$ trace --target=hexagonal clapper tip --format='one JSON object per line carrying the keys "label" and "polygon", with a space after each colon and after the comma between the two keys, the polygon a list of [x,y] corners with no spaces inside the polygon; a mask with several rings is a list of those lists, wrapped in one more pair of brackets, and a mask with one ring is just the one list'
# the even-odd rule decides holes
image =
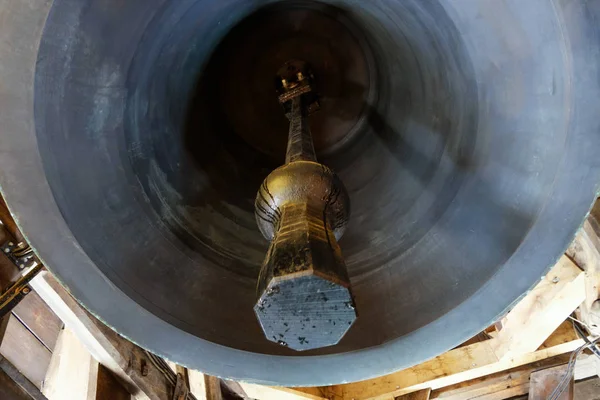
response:
{"label": "hexagonal clapper tip", "polygon": [[286,277],[282,279],[272,279],[260,297],[254,309],[265,335],[269,340],[298,351],[307,350],[329,346],[337,344],[346,333],[356,319],[356,311],[349,288],[312,273],[302,276]]}

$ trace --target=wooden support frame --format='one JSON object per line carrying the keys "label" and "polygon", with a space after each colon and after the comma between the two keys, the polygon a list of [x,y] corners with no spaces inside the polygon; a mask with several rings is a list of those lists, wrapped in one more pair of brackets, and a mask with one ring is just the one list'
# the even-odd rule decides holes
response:
{"label": "wooden support frame", "polygon": [[98,364],[69,328],[65,328],[59,335],[56,347],[51,360],[42,389],[42,393],[50,400],[57,400],[71,398],[75,399],[88,400],[94,399],[95,387],[93,384],[96,378]]}
{"label": "wooden support frame", "polygon": [[[0,373],[6,376],[17,386],[19,390],[23,392],[24,397],[33,400],[47,400],[47,399],[38,388],[13,365],[6,359],[0,355]],[[0,396],[2,392],[0,389]]]}
{"label": "wooden support frame", "polygon": [[572,336],[563,338],[567,342],[551,347],[508,359],[499,360],[488,341],[482,342],[452,350],[420,365],[383,377],[341,386],[342,390],[341,399],[366,399],[391,400],[396,396],[428,388],[436,389],[499,372],[548,358],[572,352],[584,343],[583,339],[578,339],[573,332]]}
{"label": "wooden support frame", "polygon": [[[542,347],[534,351],[529,350],[540,345],[545,339],[546,332],[562,321],[583,299],[581,294],[585,292],[584,275],[568,258],[563,257],[544,279],[503,320],[502,328],[494,338],[454,349],[425,363],[394,374],[367,381],[324,388],[281,388],[242,383],[238,384],[248,397],[263,400],[316,400],[385,399],[390,400],[424,390],[438,389],[532,363],[569,353],[583,344],[583,340],[579,338],[570,329],[558,329]],[[165,389],[158,395],[146,386],[140,384],[141,373],[135,373],[135,359],[133,345],[137,348],[140,361],[144,356],[143,351],[120,337],[97,321],[77,304],[74,300],[50,274],[44,273],[31,283],[34,288],[68,326],[73,326],[82,331],[81,335],[87,342],[87,347],[98,353],[94,357],[101,360],[125,382],[137,390],[137,398],[170,399],[170,385],[164,381]],[[194,371],[188,371],[192,391],[199,399],[220,400],[220,391],[212,390],[219,386],[219,380]],[[519,330],[526,331],[534,337],[526,341],[527,345],[505,347]],[[539,318],[551,318],[551,322],[545,321],[544,329],[536,329],[523,315],[533,316],[539,312]],[[523,388],[514,388],[513,393],[522,392]],[[498,349],[509,348],[504,354]]]}
{"label": "wooden support frame", "polygon": [[[509,382],[508,388],[485,398],[492,400],[501,395],[525,393],[528,378],[535,364],[561,360],[584,343],[574,332],[559,326],[580,304],[582,319],[592,324],[600,314],[600,241],[595,229],[596,221],[588,221],[567,253],[530,293],[503,318],[500,331],[494,332],[491,339],[475,342],[452,350],[421,364],[390,375],[356,383],[318,388],[281,388],[242,383],[237,384],[247,397],[262,400],[347,400],[386,399],[441,398],[454,399],[450,396],[439,397],[442,388],[449,388],[463,383],[521,368],[520,372],[498,378],[500,386]],[[148,360],[145,351],[121,337],[98,321],[81,307],[49,273],[44,272],[30,283],[32,287],[90,352],[94,358],[110,370],[136,399],[172,400],[173,384]],[[199,399],[222,400],[220,389],[221,381],[196,371],[186,371],[191,392]],[[600,372],[600,366],[594,358],[588,360],[579,370],[580,377]],[[90,371],[98,370],[98,363],[94,362]]]}
{"label": "wooden support frame", "polygon": [[584,223],[582,228],[569,248],[566,254],[573,259],[578,266],[585,271],[585,290],[586,298],[580,308],[580,315],[582,320],[588,325],[588,329],[597,335],[600,335],[600,240],[597,231],[600,231],[600,227],[595,219],[590,218]]}
{"label": "wooden support frame", "polygon": [[423,389],[418,391],[395,397],[395,400],[430,400],[431,390],[430,388],[427,389]]}
{"label": "wooden support frame", "polygon": [[[583,271],[567,257],[563,256],[538,285],[515,306],[502,321],[502,328],[493,338],[454,349],[422,364],[385,376],[364,381],[320,389],[324,398],[339,400],[362,399],[391,400],[403,395],[422,390],[441,388],[569,353],[575,350],[585,343],[570,329],[557,329],[560,325],[585,299],[585,281]],[[294,389],[294,399],[308,399],[305,389]],[[550,344],[542,346],[544,342]]]}
{"label": "wooden support frame", "polygon": [[48,400],[74,399],[79,400],[131,400],[131,394],[114,378],[113,374],[95,360],[87,349],[70,329],[66,328],[60,332],[45,379],[42,391]]}
{"label": "wooden support frame", "polygon": [[218,378],[204,374],[202,372],[194,370],[187,370],[190,392],[195,396],[197,400],[223,400],[221,389],[221,382]]}
{"label": "wooden support frame", "polygon": [[[105,368],[112,373],[134,398],[138,399],[161,400],[173,400],[174,385],[166,375],[153,364],[144,350],[131,342],[121,337],[94,317],[80,306],[77,302],[48,271],[44,271],[31,282],[32,287],[64,323],[67,328],[83,345],[95,360],[96,370]],[[173,372],[180,373],[185,376],[191,393],[199,400],[222,400],[219,379],[201,373],[197,371],[191,371],[173,364]]]}
{"label": "wooden support frame", "polygon": [[262,400],[327,400],[331,398],[331,395],[322,394],[320,388],[305,388],[300,390],[292,388],[276,387],[265,386],[254,384],[239,382],[240,387],[245,393],[248,398]]}
{"label": "wooden support frame", "polygon": [[89,351],[95,359],[113,373],[136,399],[165,400],[171,400],[173,387],[163,373],[153,366],[147,357],[143,349],[124,339],[97,320],[80,306],[50,273],[43,272],[31,281],[31,285],[40,296]]}
{"label": "wooden support frame", "polygon": [[532,291],[520,301],[502,321],[502,328],[491,343],[494,352],[499,359],[508,358],[535,351],[585,299],[585,283],[583,271],[566,256],[562,256],[558,262]]}
{"label": "wooden support frame", "polygon": [[[360,382],[317,388],[278,388],[272,387],[253,392],[266,400],[277,398],[277,391],[289,400],[316,399],[349,400],[377,399],[388,400],[429,388],[440,389],[519,367],[526,367],[570,353],[585,343],[572,330],[559,327],[578,306],[584,320],[592,332],[600,335],[600,224],[590,216],[567,252],[533,290],[523,298],[499,324],[502,328],[493,334],[491,339],[475,342],[452,350],[424,363],[386,376]],[[584,373],[579,372],[579,379],[596,374],[600,377],[600,362],[594,358],[588,358]],[[499,395],[509,397],[529,392],[528,381],[531,370],[527,371],[526,380]],[[489,400],[504,398],[490,396]],[[600,201],[596,206],[600,211]]]}

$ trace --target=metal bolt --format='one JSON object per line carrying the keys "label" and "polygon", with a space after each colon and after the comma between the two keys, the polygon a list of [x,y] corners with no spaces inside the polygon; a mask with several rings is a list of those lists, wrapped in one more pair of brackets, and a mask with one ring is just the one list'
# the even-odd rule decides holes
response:
{"label": "metal bolt", "polygon": [[4,251],[4,253],[10,253],[10,249],[9,248],[5,248]]}
{"label": "metal bolt", "polygon": [[552,280],[553,283],[557,283],[561,280],[559,278],[555,276]]}
{"label": "metal bolt", "polygon": [[9,242],[8,245],[9,246],[11,247],[15,245],[14,244],[13,242]]}
{"label": "metal bolt", "polygon": [[147,363],[145,359],[142,359],[141,362],[141,372],[142,376],[147,376],[149,372]]}
{"label": "metal bolt", "polygon": [[29,287],[25,287],[22,289],[22,293],[24,294],[28,294],[30,292],[30,288]]}

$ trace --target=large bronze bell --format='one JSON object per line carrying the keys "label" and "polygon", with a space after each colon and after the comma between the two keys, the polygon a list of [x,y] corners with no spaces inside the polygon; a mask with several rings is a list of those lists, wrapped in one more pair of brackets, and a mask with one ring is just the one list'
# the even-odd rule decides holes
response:
{"label": "large bronze bell", "polygon": [[[181,364],[218,376],[276,385],[320,385],[360,380],[414,365],[455,346],[491,323],[543,276],[572,239],[594,200],[600,179],[600,83],[600,1],[393,0],[256,1],[244,0],[0,0],[0,188],[18,223],[44,263],[86,307],[111,327],[140,345]],[[317,160],[338,175],[348,192],[352,213],[340,244],[358,317],[338,344],[299,352],[266,339],[255,313],[257,281],[269,244],[258,229],[254,212],[256,194],[268,174],[285,163],[288,123],[272,83],[280,67],[294,58],[310,64],[319,93],[320,110],[309,117]]]}

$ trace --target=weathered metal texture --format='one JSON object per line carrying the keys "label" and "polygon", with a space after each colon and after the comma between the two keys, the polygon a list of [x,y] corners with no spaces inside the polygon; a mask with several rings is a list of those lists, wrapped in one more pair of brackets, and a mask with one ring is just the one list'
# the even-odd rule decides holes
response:
{"label": "weathered metal texture", "polygon": [[313,73],[306,63],[299,61],[286,62],[278,73],[279,100],[284,107],[290,123],[286,156],[286,164],[269,174],[259,189],[255,202],[255,214],[259,228],[264,237],[271,242],[259,275],[257,288],[258,298],[254,310],[267,339],[295,350],[311,350],[337,344],[346,333],[356,318],[355,307],[350,290],[350,281],[338,242],[346,228],[350,212],[350,204],[347,192],[339,178],[328,168],[317,161],[308,119],[309,107],[318,103]]}
{"label": "weathered metal texture", "polygon": [[[272,241],[268,251],[266,263],[271,265],[268,276],[279,276],[299,272],[302,268],[302,262],[298,261],[297,265],[287,265],[285,261],[278,259],[289,252],[292,258],[304,248],[305,257],[298,255],[298,259],[305,258],[315,264],[314,268],[349,287],[348,275],[337,242],[342,236],[347,226],[350,213],[350,202],[344,186],[336,175],[324,165],[308,161],[296,161],[278,168],[267,177],[259,189],[256,201],[256,217],[259,228],[266,239]],[[283,250],[288,246],[294,247],[296,250]],[[266,275],[260,280],[268,279]]]}
{"label": "weathered metal texture", "polygon": [[12,311],[12,310],[25,296],[31,292],[31,288],[28,283],[43,269],[43,265],[39,264],[36,264],[7,289],[0,295],[0,319]]}
{"label": "weathered metal texture", "polygon": [[[296,98],[304,103],[306,114],[309,115],[320,109],[320,105],[318,97],[318,92],[316,87],[314,74],[311,68],[306,62],[299,60],[290,60],[283,65],[279,70],[276,78],[275,87],[278,94],[278,101],[283,107],[286,113],[286,117],[290,118],[290,114],[293,104],[290,100]],[[286,153],[286,163],[289,162],[288,158],[290,140],[288,138],[288,153]],[[310,143],[313,147],[314,154],[314,144],[311,136]]]}
{"label": "weathered metal texture", "polygon": [[[460,343],[494,320],[545,273],[571,241],[596,195],[600,173],[600,120],[597,116],[600,68],[600,4],[596,1],[405,0],[304,2],[193,0],[0,0],[0,154],[0,187],[19,225],[42,260],[83,304],[124,335],[170,359],[218,376],[283,385],[327,384],[369,378],[418,363]],[[253,203],[257,188],[271,170],[282,164],[286,138],[265,133],[286,131],[288,122],[270,88],[278,66],[294,57],[341,79],[329,81],[313,130],[318,159],[339,173],[352,199],[352,220],[340,242],[360,317],[338,345],[299,354],[266,340],[254,315],[255,283],[268,244],[255,226]],[[255,92],[271,100],[265,113]],[[324,133],[343,125],[333,140]],[[251,104],[244,111],[230,105]]]}
{"label": "weathered metal texture", "polygon": [[302,96],[288,100],[291,105],[291,109],[289,113],[290,125],[288,139],[288,145],[286,153],[286,164],[295,161],[312,161],[316,162],[316,155],[312,139],[308,118],[308,107],[304,103]]}
{"label": "weathered metal texture", "polygon": [[346,267],[338,244],[331,227],[324,217],[326,213],[324,208],[305,202],[291,202],[280,208],[281,215],[278,221],[278,228],[270,246],[259,277],[258,290],[258,298],[255,308],[256,315],[267,338],[283,346],[296,350],[309,350],[337,344],[345,334],[356,318]]}

